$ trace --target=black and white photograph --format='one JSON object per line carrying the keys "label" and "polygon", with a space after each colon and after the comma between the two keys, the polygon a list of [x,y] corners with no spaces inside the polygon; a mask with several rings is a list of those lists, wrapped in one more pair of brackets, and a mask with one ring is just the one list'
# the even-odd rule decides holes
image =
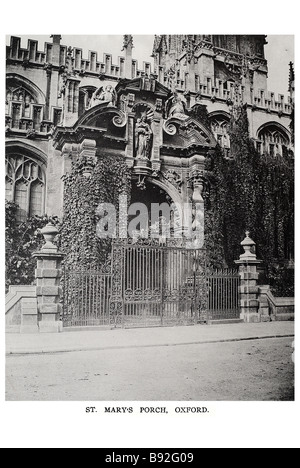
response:
{"label": "black and white photograph", "polygon": [[[110,53],[84,52],[79,43],[101,48],[117,42],[118,37],[74,37],[75,44],[57,34],[41,46],[40,36],[27,40],[12,35],[7,46],[6,92],[6,263],[7,267],[6,326],[8,347],[6,393],[7,400],[148,400],[292,400],[294,391],[292,354],[294,322],[294,63],[286,58],[282,86],[287,95],[269,91],[267,49],[272,61],[280,36],[190,35],[120,36],[120,56],[116,62]],[[293,37],[286,36],[283,40],[292,59]],[[134,47],[145,54],[143,64],[134,59]]]}
{"label": "black and white photograph", "polygon": [[[214,27],[210,34],[165,34],[151,23],[151,34],[122,34],[126,26],[111,34],[70,34],[48,24],[43,34],[18,33],[15,27],[5,38],[5,403],[55,403],[86,402],[85,413],[152,415],[156,418],[184,413],[208,419],[212,402],[291,403],[295,401],[295,58],[294,34],[251,34],[251,24],[245,29],[249,34],[218,34]],[[187,21],[185,31],[197,33],[208,27],[189,28]],[[114,453],[110,462],[120,462]]]}

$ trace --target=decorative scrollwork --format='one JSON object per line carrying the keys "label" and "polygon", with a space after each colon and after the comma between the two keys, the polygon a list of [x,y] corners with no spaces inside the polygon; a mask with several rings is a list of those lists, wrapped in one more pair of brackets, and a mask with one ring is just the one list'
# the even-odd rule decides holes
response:
{"label": "decorative scrollwork", "polygon": [[177,129],[176,125],[168,120],[164,123],[163,128],[163,129],[167,134],[172,136],[176,134],[177,133]]}
{"label": "decorative scrollwork", "polygon": [[121,111],[119,111],[119,113],[115,116],[114,116],[112,120],[114,125],[117,127],[121,128],[125,126],[127,122],[126,114]]}
{"label": "decorative scrollwork", "polygon": [[160,303],[162,299],[162,295],[160,290],[158,289],[150,290],[152,289],[144,289],[146,290],[137,289],[133,291],[132,289],[127,289],[124,294],[124,298],[125,302],[149,302]]}
{"label": "decorative scrollwork", "polygon": [[131,238],[127,240],[128,245],[138,246],[153,247],[159,247],[159,239],[146,238],[142,238],[141,237],[137,238],[134,238],[136,239]]}
{"label": "decorative scrollwork", "polygon": [[179,299],[180,295],[180,291],[177,289],[174,289],[170,290],[165,290],[163,296],[163,298],[165,302],[177,302]]}
{"label": "decorative scrollwork", "polygon": [[122,298],[111,298],[110,305],[110,324],[115,326],[120,325],[122,324],[123,310],[123,305]]}
{"label": "decorative scrollwork", "polygon": [[100,272],[105,275],[107,274],[111,274],[112,273],[112,269],[111,260],[109,260],[111,259],[107,260],[104,264],[100,266]]}

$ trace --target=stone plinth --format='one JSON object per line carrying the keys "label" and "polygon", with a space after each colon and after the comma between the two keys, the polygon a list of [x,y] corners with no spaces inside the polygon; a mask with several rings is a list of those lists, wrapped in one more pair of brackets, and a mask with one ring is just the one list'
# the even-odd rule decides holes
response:
{"label": "stone plinth", "polygon": [[256,254],[251,251],[255,246],[255,242],[249,237],[249,233],[247,231],[246,237],[241,244],[245,251],[235,263],[239,266],[239,272],[241,281],[240,290],[241,319],[248,323],[256,323],[261,322],[261,316],[259,312],[259,299],[258,301],[259,289],[257,283],[259,274],[256,267],[262,262],[256,258]]}
{"label": "stone plinth", "polygon": [[43,247],[40,252],[35,253],[34,256],[37,260],[37,268],[35,272],[37,286],[36,287],[39,322],[39,328],[40,332],[48,333],[49,332],[58,332],[62,331],[62,323],[60,319],[61,315],[61,304],[59,303],[61,290],[60,286],[61,270],[61,263],[64,255],[58,251],[57,247],[53,244],[53,240],[58,231],[53,225],[49,224],[41,231],[46,239],[46,243]]}

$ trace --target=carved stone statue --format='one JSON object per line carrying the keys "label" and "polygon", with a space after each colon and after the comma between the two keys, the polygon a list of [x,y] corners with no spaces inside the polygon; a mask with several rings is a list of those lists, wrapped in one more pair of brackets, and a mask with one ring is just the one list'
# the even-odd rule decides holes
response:
{"label": "carved stone statue", "polygon": [[186,101],[184,97],[176,92],[168,100],[166,103],[166,108],[167,116],[170,117],[179,117],[186,118]]}
{"label": "carved stone statue", "polygon": [[153,133],[151,127],[147,121],[147,117],[146,113],[143,113],[141,118],[137,119],[135,130],[135,140],[136,158],[145,160],[150,158],[150,154],[151,150]]}
{"label": "carved stone statue", "polygon": [[94,93],[91,99],[90,104],[90,108],[91,108],[101,103],[107,102],[109,107],[110,106],[114,106],[116,101],[116,94],[114,88],[110,85],[108,85],[104,88],[103,86],[97,89]]}

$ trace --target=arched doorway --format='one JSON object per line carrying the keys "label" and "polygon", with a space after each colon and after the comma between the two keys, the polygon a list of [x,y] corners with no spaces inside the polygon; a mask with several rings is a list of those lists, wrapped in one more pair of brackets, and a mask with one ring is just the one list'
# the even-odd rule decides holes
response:
{"label": "arched doorway", "polygon": [[[179,201],[179,196],[171,196],[172,190],[162,180],[151,178],[134,176],[132,181],[131,204],[129,210],[129,237],[126,241],[116,242],[113,247],[112,258],[112,270],[117,272],[113,277],[113,289],[121,292],[122,300],[116,297],[116,305],[112,300],[112,310],[120,310],[120,325],[127,327],[162,326],[196,324],[199,320],[199,306],[195,283],[195,250],[186,248],[184,239],[175,238],[174,232],[175,220],[173,216],[174,203]],[[135,230],[131,229],[130,224],[135,221]]]}
{"label": "arched doorway", "polygon": [[144,182],[143,189],[142,191],[138,180],[134,179],[132,184],[131,201],[131,206],[129,210],[129,236],[134,237],[140,235],[140,237],[145,238],[157,237],[157,234],[168,238],[174,236],[174,216],[172,210],[172,205],[173,201],[169,194],[164,190],[148,180]]}

